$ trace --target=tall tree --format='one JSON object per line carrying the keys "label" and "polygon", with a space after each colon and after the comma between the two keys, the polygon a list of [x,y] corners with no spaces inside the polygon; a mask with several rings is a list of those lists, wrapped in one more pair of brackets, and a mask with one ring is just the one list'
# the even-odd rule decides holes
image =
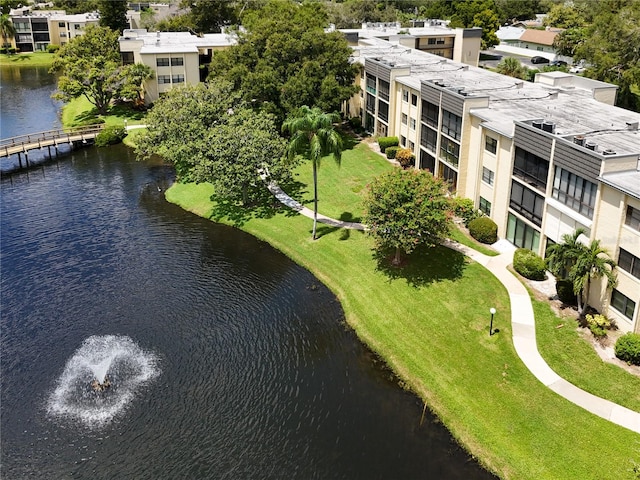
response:
{"label": "tall tree", "polygon": [[53,0],[54,7],[57,9],[64,10],[68,14],[78,14],[82,13],[93,12],[97,10],[98,6],[99,0]]}
{"label": "tall tree", "polygon": [[230,0],[219,1],[203,0],[182,0],[180,3],[181,8],[190,8],[190,15],[197,33],[219,33],[222,27],[237,23],[240,6],[238,2]]}
{"label": "tall tree", "polygon": [[2,39],[2,46],[8,44],[10,39],[14,38],[16,31],[12,21],[8,14],[0,14],[0,36]]}
{"label": "tall tree", "polygon": [[323,113],[318,107],[310,108],[306,106],[302,106],[295,116],[291,117],[284,122],[282,126],[283,131],[291,134],[288,152],[290,159],[299,154],[302,155],[312,162],[313,172],[314,204],[314,216],[312,238],[316,240],[317,212],[318,208],[317,174],[322,157],[331,154],[336,162],[340,164],[343,146],[342,139],[337,131],[333,128],[333,123],[340,119],[338,114]]}
{"label": "tall tree", "polygon": [[562,242],[553,244],[546,249],[545,256],[547,267],[554,276],[562,278],[566,278],[570,270],[580,255],[580,253],[584,246],[578,239],[586,232],[584,228],[579,228],[572,234],[564,234],[561,238]]}
{"label": "tall tree", "polygon": [[129,28],[129,23],[126,16],[128,6],[128,2],[125,0],[100,0],[98,6],[100,14],[100,26],[107,27],[121,34],[123,30]]}
{"label": "tall tree", "polygon": [[359,67],[349,62],[351,51],[342,32],[326,33],[327,15],[323,4],[313,2],[298,4],[288,1],[270,1],[262,9],[248,11],[242,19],[245,30],[237,32],[238,44],[214,54],[210,67],[210,79],[223,79],[231,81],[247,102],[252,102],[255,106],[275,114],[280,122],[291,112],[303,105],[316,106],[325,111],[339,111],[343,102],[351,97],[357,90],[354,81]]}
{"label": "tall tree", "polygon": [[593,280],[605,277],[608,289],[615,287],[617,283],[616,276],[614,270],[616,264],[609,256],[607,250],[601,247],[599,240],[594,240],[587,246],[582,248],[579,255],[569,273],[569,277],[573,284],[574,292],[576,294],[578,303],[578,313],[583,316],[588,305],[591,284]]}
{"label": "tall tree", "polygon": [[434,177],[429,172],[413,169],[405,170],[397,168],[377,178],[370,184],[364,201],[365,211],[364,222],[369,228],[369,234],[374,238],[377,248],[385,250],[390,248],[396,250],[391,264],[399,265],[401,261],[401,253],[409,254],[419,245],[433,246],[439,244],[448,235],[452,219],[452,205],[448,197],[446,185],[442,180]]}
{"label": "tall tree", "polygon": [[83,35],[74,38],[59,50],[54,58],[51,71],[60,73],[58,80],[58,92],[53,96],[64,101],[83,95],[96,107],[101,114],[106,112],[112,99],[117,98],[123,83],[120,61],[118,38],[119,34],[106,27],[88,26]]}
{"label": "tall tree", "polygon": [[506,57],[501,60],[496,67],[496,71],[501,74],[511,76],[515,78],[523,79],[526,78],[527,70],[520,62],[519,60],[513,57]]}
{"label": "tall tree", "polygon": [[146,64],[140,63],[125,65],[121,70],[124,81],[120,93],[121,97],[134,101],[135,104],[140,105],[144,104],[143,100],[144,82],[154,77],[154,70]]}

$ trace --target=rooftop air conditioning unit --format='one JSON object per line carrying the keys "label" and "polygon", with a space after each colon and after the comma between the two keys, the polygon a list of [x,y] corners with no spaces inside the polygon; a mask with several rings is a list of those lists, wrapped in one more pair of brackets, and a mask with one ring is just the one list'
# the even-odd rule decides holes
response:
{"label": "rooftop air conditioning unit", "polygon": [[543,123],[543,122],[539,120],[535,120],[531,122],[533,127],[538,129],[542,129]]}
{"label": "rooftop air conditioning unit", "polygon": [[610,149],[606,149],[601,153],[604,155],[614,155],[617,153],[614,150]]}
{"label": "rooftop air conditioning unit", "polygon": [[587,149],[594,151],[596,151],[597,147],[597,144],[593,142],[587,141],[585,145]]}
{"label": "rooftop air conditioning unit", "polygon": [[554,133],[555,129],[555,123],[548,121],[544,121],[542,125],[542,130],[546,132],[553,133]]}
{"label": "rooftop air conditioning unit", "polygon": [[578,136],[574,136],[573,141],[576,145],[583,146],[584,146],[585,142],[585,137],[582,135],[576,135]]}

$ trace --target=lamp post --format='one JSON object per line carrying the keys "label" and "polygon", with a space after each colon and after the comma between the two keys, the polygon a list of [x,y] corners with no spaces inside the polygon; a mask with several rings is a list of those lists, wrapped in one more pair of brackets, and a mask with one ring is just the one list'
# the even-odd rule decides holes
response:
{"label": "lamp post", "polygon": [[490,308],[491,319],[490,324],[490,328],[489,335],[491,336],[493,333],[493,328],[492,328],[494,316],[496,312],[496,309],[492,307],[493,308]]}

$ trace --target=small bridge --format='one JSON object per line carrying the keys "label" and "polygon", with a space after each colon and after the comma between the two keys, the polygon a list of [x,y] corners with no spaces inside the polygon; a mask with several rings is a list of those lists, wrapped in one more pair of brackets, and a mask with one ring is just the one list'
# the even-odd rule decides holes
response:
{"label": "small bridge", "polygon": [[66,129],[53,130],[42,132],[18,136],[0,140],[0,158],[7,157],[14,154],[18,154],[20,165],[22,168],[22,160],[21,155],[24,154],[28,167],[28,151],[36,149],[41,149],[45,147],[49,148],[49,156],[51,156],[51,147],[54,147],[56,154],[58,145],[63,144],[83,144],[89,141],[93,142],[97,134],[101,132],[105,125],[93,125],[91,126],[77,127]]}

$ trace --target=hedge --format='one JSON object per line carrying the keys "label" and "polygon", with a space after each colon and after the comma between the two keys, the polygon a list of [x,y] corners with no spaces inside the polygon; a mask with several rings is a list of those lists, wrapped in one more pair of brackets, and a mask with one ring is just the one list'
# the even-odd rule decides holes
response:
{"label": "hedge", "polygon": [[113,145],[121,142],[127,134],[125,129],[121,126],[107,126],[96,136],[95,143],[98,147]]}
{"label": "hedge", "polygon": [[398,146],[393,146],[391,147],[387,147],[385,151],[387,159],[395,159],[396,157],[396,153],[402,148]]}
{"label": "hedge", "polygon": [[628,363],[636,365],[640,365],[640,334],[634,333],[628,333],[618,338],[616,342],[614,349],[616,357]]}
{"label": "hedge", "polygon": [[399,145],[399,141],[398,137],[393,136],[391,137],[382,137],[378,138],[378,142],[381,152],[384,153],[386,149],[386,148]]}
{"label": "hedge", "polygon": [[468,226],[470,235],[475,239],[482,243],[489,244],[495,243],[497,240],[497,224],[488,217],[480,217],[471,221]]}
{"label": "hedge", "polygon": [[524,248],[519,248],[514,252],[513,265],[514,269],[521,275],[530,280],[544,280],[546,276],[545,262],[542,258],[532,251]]}

